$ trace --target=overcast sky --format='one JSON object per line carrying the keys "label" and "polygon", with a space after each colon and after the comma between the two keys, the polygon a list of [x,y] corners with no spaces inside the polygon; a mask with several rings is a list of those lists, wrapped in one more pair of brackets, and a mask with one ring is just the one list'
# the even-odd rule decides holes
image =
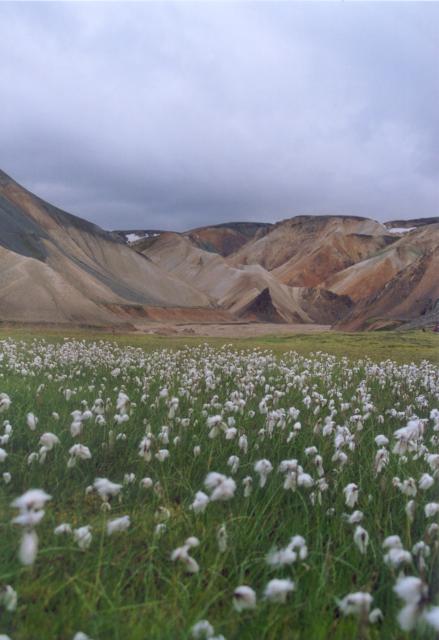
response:
{"label": "overcast sky", "polygon": [[303,213],[335,213],[365,215],[379,220],[439,215],[439,3],[108,3],[20,3],[0,3],[0,167],[38,195],[65,209],[108,228],[156,228],[179,229],[232,220],[275,220]]}

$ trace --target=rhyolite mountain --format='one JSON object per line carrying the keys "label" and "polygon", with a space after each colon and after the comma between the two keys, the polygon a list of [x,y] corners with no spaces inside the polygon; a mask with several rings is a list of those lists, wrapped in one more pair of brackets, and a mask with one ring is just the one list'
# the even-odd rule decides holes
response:
{"label": "rhyolite mountain", "polygon": [[109,231],[51,205],[21,186],[0,170],[0,321],[100,326],[127,326],[141,328],[152,321],[171,322],[218,322],[251,321],[330,324],[350,330],[430,325],[439,317],[439,219],[425,218],[381,223],[364,217],[333,215],[301,215],[275,223],[237,222],[209,225],[183,232],[156,231],[146,224],[144,229]]}
{"label": "rhyolite mountain", "polygon": [[119,324],[143,314],[150,307],[212,310],[211,299],[195,287],[161,269],[148,258],[131,249],[116,236],[84,220],[69,214],[45,202],[22,187],[4,173],[0,171],[0,319],[13,321],[71,323],[98,325]]}

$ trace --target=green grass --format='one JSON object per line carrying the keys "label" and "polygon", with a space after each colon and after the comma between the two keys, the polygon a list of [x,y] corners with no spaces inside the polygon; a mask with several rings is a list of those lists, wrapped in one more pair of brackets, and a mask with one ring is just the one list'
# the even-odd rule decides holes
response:
{"label": "green grass", "polygon": [[418,363],[425,359],[439,364],[439,335],[429,331],[407,331],[365,332],[347,333],[332,331],[312,333],[296,333],[289,335],[269,335],[252,338],[215,338],[184,336],[164,336],[135,333],[111,333],[72,329],[52,329],[4,328],[0,327],[0,337],[12,337],[18,339],[30,340],[35,337],[41,337],[52,342],[57,342],[67,336],[80,340],[109,340],[119,345],[136,346],[146,349],[164,348],[177,349],[186,345],[195,346],[206,343],[218,347],[230,343],[235,349],[258,348],[267,348],[278,354],[293,350],[302,355],[308,355],[313,352],[321,351],[338,356],[353,359],[368,357],[375,361],[391,359],[399,363],[410,362]]}
{"label": "green grass", "polygon": [[[87,341],[72,343],[70,356],[59,334],[46,332],[44,341],[17,330],[12,341],[0,344],[0,391],[9,394],[13,404],[0,418],[13,424],[12,438],[3,446],[9,454],[0,471],[12,473],[12,482],[0,485],[0,585],[12,584],[20,601],[15,612],[1,611],[0,633],[8,633],[13,640],[69,639],[80,629],[96,640],[189,639],[191,625],[206,617],[227,640],[280,639],[326,640],[431,638],[435,635],[422,627],[408,635],[399,629],[395,619],[401,604],[392,591],[397,572],[384,564],[381,544],[386,535],[399,534],[407,550],[419,539],[428,540],[423,504],[438,498],[435,487],[418,495],[415,522],[409,523],[403,510],[408,499],[391,484],[394,477],[418,479],[428,468],[426,461],[409,454],[406,463],[391,453],[389,464],[378,478],[374,474],[375,436],[382,432],[393,442],[392,432],[406,423],[410,405],[425,419],[437,404],[438,369],[426,363],[419,369],[388,364],[382,372],[364,362],[352,368],[347,360],[323,356],[301,357],[286,352],[292,349],[306,356],[318,350],[354,358],[367,355],[376,360],[392,357],[401,362],[433,359],[436,337],[424,334],[319,334],[234,341],[232,350],[220,346],[227,341],[209,340],[216,348],[198,347],[203,340],[141,336],[111,336],[118,346]],[[17,559],[20,531],[10,523],[14,513],[10,501],[31,487],[44,488],[52,497],[38,531],[41,545],[35,565],[23,567]],[[285,491],[277,468],[281,460],[295,458],[317,480],[316,471],[304,448],[318,446],[329,487],[313,506],[309,490]],[[195,515],[189,507],[209,470],[231,475],[227,462],[230,455],[240,456],[236,496],[228,502],[209,504],[205,514]],[[354,617],[340,617],[336,600],[354,591],[369,591],[384,614],[383,626],[360,629]],[[331,398],[337,411],[335,422],[350,427],[355,443],[344,468],[333,462],[334,438],[319,433]],[[360,488],[359,504],[371,540],[365,556],[353,544],[353,529],[341,516],[349,510],[344,503],[343,487],[355,481]],[[307,560],[273,571],[264,560],[272,546],[284,547],[295,533],[304,535],[310,551]],[[136,474],[136,482],[124,487],[122,500],[112,499],[112,513],[102,513],[100,497],[84,492],[98,475],[120,483],[127,472]],[[296,438],[288,441],[294,420],[273,428],[273,434],[258,406],[264,395],[282,391],[276,404],[268,400],[269,410],[299,408],[302,427]],[[105,426],[86,423],[79,439],[70,435],[71,412],[86,402],[90,408],[97,397],[108,398]],[[239,433],[248,436],[249,453],[239,451],[236,439],[209,438],[205,415],[234,416]],[[201,545],[192,551],[201,572],[188,576],[181,565],[171,562],[169,554],[192,534],[198,537]],[[272,604],[261,597],[266,583],[274,577],[291,577],[297,585],[286,604]],[[74,526],[93,525],[93,541],[89,549],[81,552],[71,537],[55,537],[52,529],[63,521]],[[259,596],[257,609],[239,614],[232,607],[233,590],[242,583],[252,586]],[[58,434],[60,445],[48,453],[45,464],[26,464],[28,454],[39,449],[39,435],[48,431]],[[146,430],[154,433],[153,455],[159,448],[170,448],[167,462],[139,458],[137,447]],[[116,396],[122,386],[131,400],[129,422],[117,426],[114,422]],[[78,441],[90,448],[93,457],[67,470],[68,448]],[[104,534],[107,519],[129,514],[132,524],[127,532],[108,537]],[[433,545],[424,578],[431,584],[431,600],[437,599],[437,547]],[[265,488],[259,488],[253,464],[264,457],[274,465]],[[165,384],[180,401],[176,418],[170,417],[168,403],[157,395]],[[167,531],[161,538],[154,535],[159,506],[170,510]],[[215,533],[225,522],[229,540],[227,552],[219,554]],[[239,392],[245,404],[234,413],[225,413],[225,401],[235,398]],[[160,483],[161,496],[138,485],[145,475]],[[248,499],[242,495],[242,478],[252,475],[255,489]],[[26,412],[32,411],[40,418],[35,432],[26,427]],[[163,424],[171,427],[169,446],[157,439]],[[350,419],[357,412],[363,416],[363,429],[357,431]],[[253,346],[272,349],[273,354],[241,350]],[[432,425],[430,421],[424,443],[431,448]],[[66,387],[76,392],[69,401],[63,395]],[[386,410],[396,407],[403,414],[391,417]],[[201,445],[201,456],[193,457],[193,446]],[[183,427],[177,418],[189,417],[189,427]],[[110,373],[117,365],[122,372],[114,378]],[[408,568],[408,574],[418,575],[416,566]],[[125,440],[114,439],[117,433],[126,433]],[[311,407],[303,400],[311,394]],[[422,394],[425,404],[415,401]]]}

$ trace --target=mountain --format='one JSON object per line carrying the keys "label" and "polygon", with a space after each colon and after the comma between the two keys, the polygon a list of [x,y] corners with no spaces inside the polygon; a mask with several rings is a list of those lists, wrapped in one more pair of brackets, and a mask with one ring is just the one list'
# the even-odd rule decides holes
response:
{"label": "mountain", "polygon": [[[219,254],[223,256],[227,256],[235,252],[250,240],[256,237],[260,237],[272,227],[271,223],[249,222],[231,222],[197,228],[178,234],[189,238],[195,246],[210,252]],[[166,232],[162,230],[140,229],[132,230],[117,230],[113,232],[119,237],[132,246],[137,247],[150,245],[157,237]]]}
{"label": "mountain", "polygon": [[297,216],[297,217],[279,222],[267,234],[248,243],[230,258],[233,265],[259,264],[271,272],[280,282],[293,286],[305,286],[310,287],[319,286],[328,276],[368,257],[396,240],[381,224],[369,219],[351,216]]}
{"label": "mountain", "polygon": [[351,330],[405,326],[427,326],[439,320],[439,222],[422,226],[420,225],[409,233],[405,234],[390,247],[374,256],[338,273],[324,284],[338,295],[347,295],[355,302],[355,306],[339,323],[339,327]]}
{"label": "mountain", "polygon": [[385,222],[384,224],[389,231],[396,232],[406,232],[421,226],[429,225],[439,223],[439,217],[431,217],[427,218],[418,218],[402,220],[396,220]]}
{"label": "mountain", "polygon": [[148,307],[213,308],[209,297],[176,276],[170,276],[146,257],[132,250],[114,235],[82,219],[67,213],[45,202],[22,187],[6,174],[0,171],[0,319],[15,321],[50,322],[92,324],[118,324],[128,321],[133,317],[146,315]]}
{"label": "mountain", "polygon": [[143,327],[152,321],[179,323],[208,323],[255,322],[325,324],[348,330],[428,326],[439,319],[439,219],[394,220],[383,224],[364,217],[334,215],[298,216],[275,223],[233,222],[206,226],[182,232],[169,232],[147,226],[134,230],[108,231],[57,208],[31,193],[0,170],[0,321]]}
{"label": "mountain", "polygon": [[163,270],[171,274],[176,274],[185,281],[195,283],[198,289],[210,296],[219,307],[242,319],[300,323],[331,323],[346,314],[351,306],[350,298],[325,291],[320,291],[302,287],[291,287],[282,283],[259,264],[236,267],[228,263],[222,255],[201,249],[194,242],[192,234],[179,234],[167,232],[157,237],[152,241],[146,240],[144,244],[138,242],[136,249],[141,251]]}
{"label": "mountain", "polygon": [[273,225],[269,223],[251,222],[233,222],[209,226],[202,227],[191,230],[185,233],[195,245],[205,250],[220,254],[225,257],[234,253],[250,241],[264,236],[270,230]]}

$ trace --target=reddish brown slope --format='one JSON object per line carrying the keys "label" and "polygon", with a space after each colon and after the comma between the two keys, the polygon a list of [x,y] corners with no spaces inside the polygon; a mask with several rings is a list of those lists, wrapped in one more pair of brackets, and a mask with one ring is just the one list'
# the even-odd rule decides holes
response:
{"label": "reddish brown slope", "polygon": [[348,293],[357,301],[357,305],[339,326],[352,330],[377,327],[393,322],[397,324],[417,320],[439,307],[439,224],[432,224],[418,229],[403,237],[394,245],[373,258],[357,265],[337,275],[327,286],[338,293]]}
{"label": "reddish brown slope", "polygon": [[329,292],[300,287],[290,287],[280,282],[270,273],[258,264],[244,266],[239,268],[231,265],[220,255],[203,250],[195,246],[189,237],[171,233],[164,233],[152,243],[144,243],[144,253],[159,266],[171,274],[177,274],[182,279],[189,282],[208,295],[222,308],[241,318],[278,322],[308,323],[313,322],[325,324],[335,321],[347,313],[351,306],[350,298]]}
{"label": "reddish brown slope", "polygon": [[189,231],[184,234],[199,248],[219,254],[224,257],[235,253],[250,241],[256,238],[263,237],[270,229],[273,225],[266,223],[242,222],[227,223],[197,228]]}
{"label": "reddish brown slope", "polygon": [[241,250],[228,259],[232,265],[259,264],[273,273],[280,282],[293,286],[316,286],[322,283],[328,276],[372,255],[396,239],[387,232],[384,226],[372,220],[363,218],[336,216],[300,216],[279,223],[267,234],[246,244]]}

